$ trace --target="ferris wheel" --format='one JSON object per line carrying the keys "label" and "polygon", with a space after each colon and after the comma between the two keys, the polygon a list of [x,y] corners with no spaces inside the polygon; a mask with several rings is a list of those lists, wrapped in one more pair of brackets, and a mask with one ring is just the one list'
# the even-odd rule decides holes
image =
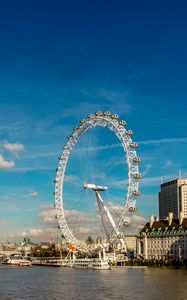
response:
{"label": "ferris wheel", "polygon": [[[120,208],[119,217],[115,220],[112,215],[109,208],[105,203],[101,194],[109,189],[107,186],[99,185],[95,182],[82,182],[82,190],[92,190],[95,196],[98,207],[98,209],[106,235],[107,242],[109,243],[117,239],[124,245],[124,235],[125,229],[131,227],[133,215],[136,210],[136,201],[140,193],[138,189],[139,180],[141,179],[141,175],[139,172],[139,164],[141,160],[136,153],[136,149],[138,144],[132,141],[131,137],[133,133],[132,131],[125,128],[127,122],[120,120],[118,114],[112,114],[109,112],[101,112],[99,111],[94,114],[89,114],[87,119],[82,119],[79,125],[74,128],[72,134],[68,138],[66,143],[59,158],[59,164],[56,170],[55,187],[54,193],[55,199],[54,205],[56,209],[56,217],[58,221],[58,226],[61,230],[62,234],[70,245],[71,245],[81,252],[85,252],[92,251],[94,246],[87,245],[86,243],[77,238],[73,231],[70,227],[67,220],[66,210],[64,206],[64,189],[65,175],[67,164],[76,144],[83,136],[88,131],[98,127],[104,127],[115,133],[122,148],[126,161],[128,177],[127,180],[127,191],[123,198],[123,204]],[[105,223],[106,218],[111,227],[110,232],[107,231],[107,227]]]}

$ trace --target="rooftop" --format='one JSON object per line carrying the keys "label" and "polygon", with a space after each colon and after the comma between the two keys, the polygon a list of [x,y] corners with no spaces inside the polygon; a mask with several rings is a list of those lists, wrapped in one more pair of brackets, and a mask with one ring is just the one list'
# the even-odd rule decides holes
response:
{"label": "rooftop", "polygon": [[187,229],[187,218],[184,218],[181,224],[179,223],[179,219],[173,219],[171,225],[168,224],[168,220],[164,220],[154,221],[151,227],[150,226],[150,222],[146,223],[145,225],[142,229],[140,233],[142,232],[156,230],[164,230],[168,229],[169,231],[174,229],[174,228],[178,230],[179,229]]}

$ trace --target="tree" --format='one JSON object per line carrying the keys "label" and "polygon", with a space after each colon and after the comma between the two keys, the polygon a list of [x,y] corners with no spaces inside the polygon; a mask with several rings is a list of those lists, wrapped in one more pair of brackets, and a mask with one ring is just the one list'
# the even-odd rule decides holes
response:
{"label": "tree", "polygon": [[94,244],[94,241],[91,236],[88,236],[88,237],[85,242],[87,242],[85,243],[89,245]]}

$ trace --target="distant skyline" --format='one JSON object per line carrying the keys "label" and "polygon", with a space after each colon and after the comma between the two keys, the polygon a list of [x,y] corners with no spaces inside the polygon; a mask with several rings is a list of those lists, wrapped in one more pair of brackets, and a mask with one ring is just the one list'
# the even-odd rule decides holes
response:
{"label": "distant skyline", "polygon": [[[0,37],[1,41],[0,54],[0,175],[1,180],[0,203],[0,238],[4,240],[18,239],[26,235],[34,239],[44,237],[48,239],[56,238],[57,231],[51,224],[54,217],[51,209],[53,205],[53,182],[60,152],[74,126],[89,113],[93,113],[98,110],[115,112],[128,123],[128,128],[134,131],[133,140],[139,143],[137,151],[142,160],[140,171],[144,176],[140,184],[142,195],[138,207],[138,212],[147,218],[150,214],[158,214],[158,193],[161,180],[166,180],[178,177],[181,169],[181,177],[187,177],[187,162],[186,158],[187,148],[187,78],[186,74],[187,66],[187,1],[150,1],[146,0],[122,1],[53,1],[10,1],[1,4],[0,15]],[[100,146],[105,145],[100,140]]]}

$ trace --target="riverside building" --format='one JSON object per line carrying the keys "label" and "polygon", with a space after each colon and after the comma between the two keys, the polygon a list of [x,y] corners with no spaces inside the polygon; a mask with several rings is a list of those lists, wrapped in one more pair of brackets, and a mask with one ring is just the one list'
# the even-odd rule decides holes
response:
{"label": "riverside building", "polygon": [[167,219],[159,220],[153,216],[150,217],[150,222],[147,223],[140,232],[140,234],[137,240],[137,256],[149,260],[166,260],[170,259],[183,261],[187,261],[187,218],[184,218],[184,212],[180,211],[178,219],[173,218],[173,213],[169,212]]}
{"label": "riverside building", "polygon": [[172,180],[168,182],[161,184],[160,188],[161,188],[160,192],[159,193],[159,219],[161,220],[165,219],[169,212],[173,212],[173,217],[175,218],[179,218],[179,212],[182,211],[184,212],[184,217],[187,218],[187,179],[183,178],[177,178],[179,179]]}

